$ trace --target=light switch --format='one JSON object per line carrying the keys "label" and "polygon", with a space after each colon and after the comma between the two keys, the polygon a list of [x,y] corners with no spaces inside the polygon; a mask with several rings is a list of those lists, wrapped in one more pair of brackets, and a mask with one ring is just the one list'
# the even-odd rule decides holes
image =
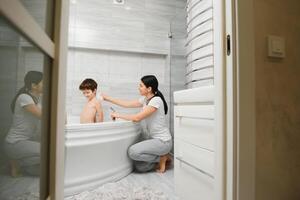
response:
{"label": "light switch", "polygon": [[269,57],[284,58],[285,56],[285,41],[283,37],[269,35],[268,38],[268,55]]}

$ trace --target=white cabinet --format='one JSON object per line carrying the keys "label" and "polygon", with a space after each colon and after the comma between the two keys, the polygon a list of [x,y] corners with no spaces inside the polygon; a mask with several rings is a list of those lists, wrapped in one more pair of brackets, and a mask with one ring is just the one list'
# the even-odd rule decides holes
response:
{"label": "white cabinet", "polygon": [[[209,169],[213,161],[213,155],[206,154],[202,152],[204,154],[198,154],[200,155],[195,154],[194,157],[197,155],[197,160],[189,160],[193,157],[191,153],[185,154],[188,152],[184,152],[181,160],[176,159],[174,164],[175,170],[174,174],[175,176],[175,189],[176,193],[180,198],[180,200],[212,200],[214,197],[213,190],[214,192],[214,179],[209,176],[198,169],[204,170],[203,169]],[[196,151],[192,153],[200,153]],[[193,147],[191,144],[189,147]],[[208,164],[206,163],[208,160]],[[175,144],[178,145],[178,143]],[[181,141],[176,141],[179,142]]]}
{"label": "white cabinet", "polygon": [[175,137],[187,143],[193,144],[201,148],[207,149],[213,151],[214,149],[214,116],[213,118],[214,110],[214,105],[176,105],[174,109],[175,118],[174,121],[174,128],[176,133]]}
{"label": "white cabinet", "polygon": [[175,183],[175,190],[177,195],[183,200],[214,200],[215,168],[215,116],[215,108],[213,98],[214,90],[213,86],[207,86],[175,92],[174,95],[175,106],[174,111],[174,151],[175,163],[174,167]]}

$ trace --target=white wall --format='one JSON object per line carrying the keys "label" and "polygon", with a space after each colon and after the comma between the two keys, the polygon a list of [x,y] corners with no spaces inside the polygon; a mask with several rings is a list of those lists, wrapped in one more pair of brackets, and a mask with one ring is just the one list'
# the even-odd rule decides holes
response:
{"label": "white wall", "polygon": [[[69,46],[67,82],[67,97],[66,102],[68,115],[79,115],[86,100],[78,89],[79,85],[84,78],[93,78],[98,82],[100,91],[112,96],[126,99],[139,98],[138,87],[140,79],[143,75],[152,74],[156,75],[160,83],[159,88],[163,93],[170,106],[171,93],[170,86],[170,38],[168,37],[172,20],[174,20],[176,13],[180,10],[184,11],[184,4],[182,0],[167,0],[163,1],[157,0],[126,0],[124,5],[115,5],[112,0],[107,1],[87,0],[73,0],[70,5]],[[109,117],[108,103],[104,103],[105,120],[110,120]],[[135,110],[116,108],[119,112],[135,112]],[[176,83],[180,78],[173,73],[174,77],[172,83]],[[176,62],[176,66],[180,66],[180,62]],[[178,85],[184,85],[179,80]],[[179,69],[175,72],[182,73]]]}
{"label": "white wall", "polygon": [[[255,199],[260,200],[272,199],[273,200],[300,200],[300,175],[299,171],[300,163],[300,148],[299,144],[300,138],[300,92],[299,88],[300,66],[300,11],[300,0],[278,0],[274,1],[266,0],[254,0],[255,48],[255,70],[256,136],[256,164],[255,188],[256,192]],[[282,59],[271,58],[267,56],[267,35],[273,35],[285,38],[285,45],[286,57]]]}
{"label": "white wall", "polygon": [[[98,84],[98,91],[112,96],[124,99],[132,99],[139,98],[138,85],[142,76],[150,73],[156,75],[160,83],[160,89],[166,96],[168,98],[169,87],[168,86],[167,74],[165,74],[166,62],[166,56],[162,55],[145,54],[121,52],[96,50],[76,49],[78,50],[70,49],[68,55],[67,88],[67,112],[69,116],[79,116],[84,104],[86,100],[79,89],[80,83],[86,78],[93,78]],[[109,115],[109,108],[110,104],[106,103],[103,103],[104,112],[105,116],[105,120],[110,120]],[[125,109],[117,108],[117,111],[128,112],[131,110]],[[130,112],[137,111],[135,109]]]}

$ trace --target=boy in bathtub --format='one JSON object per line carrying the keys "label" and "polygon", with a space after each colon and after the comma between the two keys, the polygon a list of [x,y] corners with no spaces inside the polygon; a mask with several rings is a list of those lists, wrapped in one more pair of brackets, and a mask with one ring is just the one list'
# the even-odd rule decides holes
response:
{"label": "boy in bathtub", "polygon": [[96,98],[97,84],[93,79],[88,79],[90,78],[86,79],[80,84],[79,88],[82,92],[85,97],[87,98],[87,102],[84,107],[81,113],[80,118],[80,123],[90,123],[103,122],[103,112],[101,104]]}

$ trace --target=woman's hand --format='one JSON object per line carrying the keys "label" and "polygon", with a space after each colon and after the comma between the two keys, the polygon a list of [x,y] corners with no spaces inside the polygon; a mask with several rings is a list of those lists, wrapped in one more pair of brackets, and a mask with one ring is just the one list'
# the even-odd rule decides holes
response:
{"label": "woman's hand", "polygon": [[157,108],[150,106],[146,106],[142,111],[136,114],[123,114],[115,112],[113,112],[110,114],[112,119],[115,120],[117,118],[118,118],[130,121],[137,122],[138,122],[146,118],[152,114],[157,110]]}
{"label": "woman's hand", "polygon": [[112,120],[116,120],[117,117],[118,119],[120,115],[118,113],[114,112],[113,112],[109,115],[111,115]]}
{"label": "woman's hand", "polygon": [[117,99],[110,96],[106,95],[102,93],[100,96],[100,98],[104,101],[105,101],[121,106],[121,107],[132,108],[142,107],[143,106],[142,103],[139,102],[139,100],[127,100]]}
{"label": "woman's hand", "polygon": [[102,93],[100,96],[100,99],[104,101],[107,101],[108,97],[108,96]]}

